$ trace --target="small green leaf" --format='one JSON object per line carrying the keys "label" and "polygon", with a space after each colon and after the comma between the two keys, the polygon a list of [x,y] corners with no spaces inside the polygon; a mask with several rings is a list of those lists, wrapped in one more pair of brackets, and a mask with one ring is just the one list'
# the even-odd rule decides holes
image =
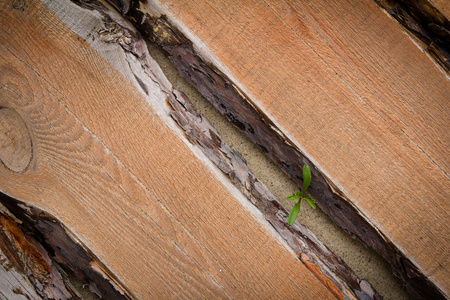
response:
{"label": "small green leaf", "polygon": [[300,206],[301,200],[299,200],[294,206],[289,216],[288,223],[288,225],[292,225],[295,221],[297,217],[300,210]]}
{"label": "small green leaf", "polygon": [[303,192],[305,193],[311,182],[311,172],[309,166],[305,164],[303,167]]}
{"label": "small green leaf", "polygon": [[305,198],[309,204],[313,209],[316,209],[315,201],[316,200],[309,197],[307,198]]}
{"label": "small green leaf", "polygon": [[291,201],[292,201],[300,198],[298,194],[294,193],[290,196],[286,198]]}

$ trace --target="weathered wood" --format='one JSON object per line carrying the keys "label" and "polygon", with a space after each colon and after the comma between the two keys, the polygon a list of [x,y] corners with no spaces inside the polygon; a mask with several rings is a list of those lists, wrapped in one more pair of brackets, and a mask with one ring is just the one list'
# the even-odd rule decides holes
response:
{"label": "weathered wood", "polygon": [[3,253],[3,249],[0,249],[0,299],[44,299],[38,295],[35,290],[35,287],[24,274],[16,270],[13,266],[9,261],[7,256]]}
{"label": "weathered wood", "polygon": [[0,292],[8,299],[12,299],[24,296],[32,297],[32,299],[72,299],[72,293],[67,288],[59,271],[52,262],[46,250],[39,244],[23,233],[12,218],[0,212],[0,253],[2,257],[2,273],[0,277],[3,286]]}
{"label": "weathered wood", "polygon": [[[385,257],[404,281],[412,295],[425,298],[438,297],[440,292],[449,293],[449,261],[445,250],[448,246],[449,177],[448,151],[449,137],[447,132],[449,80],[416,46],[392,19],[388,18],[372,1],[361,1],[356,5],[328,2],[295,3],[291,2],[219,4],[207,2],[182,4],[178,1],[154,2],[132,8],[126,14],[140,26],[140,30],[162,46],[169,54],[181,73],[239,128],[245,132],[299,182],[302,172],[296,172],[307,160],[301,153],[308,155],[326,182],[319,180],[313,188],[323,199],[322,208],[347,230],[356,234]],[[198,55],[222,71],[215,73]],[[188,38],[178,35],[180,29]],[[248,119],[253,116],[258,126]]]}
{"label": "weathered wood", "polygon": [[[53,215],[63,224],[67,233],[84,246],[101,262],[99,273],[108,278],[118,290],[132,298],[172,298],[177,297],[200,298],[257,298],[274,297],[331,299],[378,297],[367,282],[357,279],[350,269],[310,234],[304,238],[298,233],[305,229],[299,226],[284,234],[297,253],[303,251],[301,261],[283,239],[245,198],[211,163],[198,149],[190,144],[171,117],[172,109],[165,100],[180,100],[159,68],[146,52],[145,45],[133,28],[110,9],[99,2],[82,3],[83,9],[68,1],[30,1],[19,7],[8,1],[1,3],[0,42],[0,105],[2,114],[15,117],[3,117],[0,134],[3,148],[10,150],[20,146],[27,155],[18,156],[11,150],[0,158],[0,188],[3,192]],[[265,203],[271,210],[270,221],[279,231],[286,230],[287,213],[268,195],[270,202]],[[36,226],[52,239],[60,236],[45,219]],[[238,168],[232,169],[234,179],[249,172],[241,161]],[[254,177],[250,193],[266,193]],[[21,163],[6,165],[19,159]],[[30,139],[31,147],[24,146]]]}
{"label": "weathered wood", "polygon": [[[62,299],[66,299],[67,292],[63,284],[63,293],[58,290],[56,294],[52,288],[49,276],[50,272],[42,272],[41,268],[43,260],[42,257],[29,259],[32,254],[40,254],[34,245],[30,246],[31,242],[24,239],[23,233],[18,229],[14,222],[11,222],[10,218],[2,213],[0,213],[0,298],[3,299],[34,299],[44,299],[37,294],[35,288],[36,284],[33,284],[26,274],[29,273],[39,284],[40,290],[50,296],[57,295]],[[27,266],[27,260],[31,264]],[[31,253],[30,248],[35,252]],[[25,252],[26,245],[28,251]],[[47,270],[48,265],[45,263]],[[35,274],[31,271],[36,271]],[[46,288],[50,291],[45,291]]]}
{"label": "weathered wood", "polygon": [[361,280],[342,259],[332,252],[324,245],[304,226],[298,222],[291,226],[286,225],[289,214],[280,204],[270,192],[254,175],[248,167],[240,154],[225,143],[209,121],[195,111],[194,107],[190,104],[182,93],[174,91],[175,96],[168,99],[174,110],[171,114],[180,126],[185,130],[189,140],[200,145],[203,151],[235,184],[251,202],[257,206],[269,222],[311,271],[339,298],[351,298],[353,295],[360,299],[382,299],[366,280]]}
{"label": "weathered wood", "polygon": [[[79,241],[69,234],[58,221],[42,211],[11,198],[1,193],[0,198],[1,205],[0,210],[0,234],[1,240],[0,247],[5,255],[5,260],[1,263],[6,271],[3,275],[9,275],[1,280],[7,282],[12,287],[3,286],[0,290],[3,293],[11,291],[16,294],[30,294],[30,299],[41,299],[36,292],[44,299],[83,299],[86,295],[86,291],[76,290],[68,278],[66,271],[72,272],[92,294],[86,296],[97,296],[103,299],[127,299],[125,292],[108,279],[114,274],[104,274],[105,267],[90,251],[82,246]],[[16,299],[13,297],[6,297],[6,299]]]}

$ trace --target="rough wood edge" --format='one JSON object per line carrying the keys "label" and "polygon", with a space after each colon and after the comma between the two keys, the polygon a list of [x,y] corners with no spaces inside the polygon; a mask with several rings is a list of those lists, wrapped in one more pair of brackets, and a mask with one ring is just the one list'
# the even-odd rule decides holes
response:
{"label": "rough wood edge", "polygon": [[355,296],[359,299],[381,299],[381,297],[366,280],[360,280],[350,268],[340,257],[333,253],[323,244],[304,226],[297,221],[292,227],[287,225],[289,214],[280,204],[265,186],[253,174],[242,157],[236,150],[229,147],[222,139],[219,134],[208,120],[196,111],[182,92],[173,89],[174,98],[171,94],[168,100],[173,109],[172,116],[185,131],[190,141],[200,146],[202,150],[231,180],[239,189],[263,214],[268,221],[289,245],[310,270],[333,292],[338,299],[349,299]]}
{"label": "rough wood edge", "polygon": [[450,22],[446,17],[427,0],[374,0],[377,4],[403,26],[408,33],[416,40],[420,41],[422,49],[427,52],[441,69],[448,74],[450,74]]}
{"label": "rough wood edge", "polygon": [[[36,293],[35,286],[31,282],[27,276],[18,270],[14,266],[14,262],[9,261],[10,257],[6,252],[5,248],[11,248],[7,246],[2,244],[0,247],[0,299],[14,299],[22,296],[26,299],[44,299]],[[4,243],[3,239],[0,243]],[[9,243],[9,239],[5,242]],[[1,232],[0,235],[4,235]]]}
{"label": "rough wood edge", "polygon": [[[197,144],[210,160],[223,172],[228,175],[231,180],[252,203],[257,206],[274,228],[289,245],[310,270],[335,294],[338,299],[382,299],[367,281],[359,279],[353,271],[336,255],[327,248],[305,227],[298,223],[293,227],[287,226],[288,213],[260,181],[250,171],[241,155],[235,150],[230,148],[221,138],[219,134],[206,118],[197,113],[184,94],[172,88],[161,71],[157,74],[155,68],[150,68],[151,64],[148,60],[149,55],[146,49],[145,42],[141,37],[130,32],[129,36],[133,37],[130,43],[119,42],[124,50],[136,57],[145,73],[151,76],[167,94],[167,100],[173,110],[170,114],[185,131],[188,138],[192,143]],[[161,43],[175,45],[183,41],[177,39],[177,35],[173,34],[166,25],[166,19],[154,19]],[[105,21],[111,22],[110,16],[104,15]],[[84,7],[99,10],[99,6]],[[141,83],[141,87],[145,93],[145,88]],[[140,83],[139,75],[135,75]]]}
{"label": "rough wood edge", "polygon": [[5,254],[12,267],[29,279],[33,285],[38,295],[45,299],[82,299],[81,294],[70,284],[65,272],[71,272],[82,282],[89,285],[90,290],[101,298],[110,299],[131,299],[131,293],[127,291],[108,269],[85,247],[55,218],[41,210],[23,203],[4,194],[0,193],[0,202],[4,207],[0,209],[0,247]]}
{"label": "rough wood edge", "polygon": [[[252,104],[251,100],[230,81],[226,76],[203,60],[195,51],[191,41],[163,15],[151,15],[141,10],[139,1],[129,1],[123,0],[116,6],[138,29],[143,36],[156,44],[166,53],[181,75],[196,88],[214,107],[251,140],[272,160],[301,187],[302,173],[301,168],[304,164],[313,165],[276,127],[265,115]],[[327,178],[312,166],[312,174],[315,179],[311,186],[312,195],[317,199],[318,205],[331,219],[348,233],[355,236],[376,251],[390,264],[395,275],[400,278],[409,294],[416,299],[446,299],[441,290],[421,272],[419,268],[406,257],[382,233],[378,231],[358,209],[351,204],[343,193]],[[271,145],[270,150],[263,145]]]}
{"label": "rough wood edge", "polygon": [[[153,78],[160,83],[161,89],[167,93],[167,101],[173,109],[171,115],[185,131],[188,138],[192,143],[199,145],[201,149],[214,164],[223,172],[228,175],[231,180],[251,202],[259,208],[266,218],[305,264],[335,295],[339,299],[381,299],[381,297],[366,280],[360,280],[345,262],[323,245],[308,229],[297,222],[295,227],[287,226],[288,213],[268,190],[253,174],[247,166],[245,161],[237,151],[229,147],[221,138],[219,134],[206,118],[196,112],[185,95],[181,92],[167,85],[165,77],[162,72],[156,74],[149,68],[151,64],[147,61],[148,53],[141,51],[146,48],[138,44],[146,42],[137,38],[134,45],[129,44],[123,49],[133,54],[140,62],[146,74],[154,74]],[[158,32],[157,39],[162,43],[174,45],[187,40],[171,32],[164,18],[155,19],[155,25],[150,32]]]}

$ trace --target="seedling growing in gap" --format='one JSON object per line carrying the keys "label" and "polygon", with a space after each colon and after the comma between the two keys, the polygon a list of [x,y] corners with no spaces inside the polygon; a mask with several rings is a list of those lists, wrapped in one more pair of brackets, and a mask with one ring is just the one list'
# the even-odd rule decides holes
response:
{"label": "seedling growing in gap", "polygon": [[303,187],[302,191],[299,190],[295,193],[288,197],[286,198],[291,201],[298,199],[298,201],[294,206],[291,211],[288,221],[288,225],[292,225],[295,221],[297,217],[300,210],[300,205],[302,200],[305,199],[313,209],[316,209],[315,200],[311,198],[311,194],[306,194],[306,191],[309,186],[311,182],[311,173],[310,169],[308,165],[304,165],[303,168]]}

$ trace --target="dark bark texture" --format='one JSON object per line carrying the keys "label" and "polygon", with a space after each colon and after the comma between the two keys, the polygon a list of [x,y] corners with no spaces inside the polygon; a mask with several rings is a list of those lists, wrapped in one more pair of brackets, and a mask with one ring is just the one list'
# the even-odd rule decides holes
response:
{"label": "dark bark texture", "polygon": [[[200,146],[203,151],[231,180],[238,188],[263,214],[268,221],[293,249],[299,257],[338,298],[342,295],[352,294],[360,299],[383,299],[367,281],[359,279],[350,267],[338,256],[332,252],[324,245],[304,226],[297,222],[294,226],[287,226],[289,214],[280,204],[270,192],[253,174],[240,154],[225,143],[215,129],[206,118],[197,113],[186,97],[181,92],[174,90],[168,100],[173,109],[172,116],[185,131],[190,141]],[[336,280],[333,274],[337,275],[340,280]],[[350,292],[345,286],[349,286]]]}
{"label": "dark bark texture", "polygon": [[82,282],[89,286],[91,291],[95,293],[99,298],[108,299],[131,299],[125,294],[131,294],[117,289],[118,280],[98,261],[92,253],[73,240],[63,227],[61,223],[44,212],[34,207],[30,207],[23,203],[4,194],[0,193],[0,201],[14,218],[0,212],[0,243],[3,253],[7,253],[8,259],[17,270],[29,277],[38,294],[45,299],[83,299],[71,285],[66,278],[65,273],[72,273]]}
{"label": "dark bark texture", "polygon": [[195,51],[191,43],[178,29],[171,25],[165,16],[153,16],[143,13],[139,8],[140,2],[132,2],[126,16],[139,30],[142,35],[162,48],[166,53],[181,75],[196,88],[214,107],[251,140],[273,161],[300,186],[302,185],[302,168],[305,163],[312,167],[311,172],[314,179],[310,187],[311,193],[317,201],[317,206],[325,212],[331,219],[348,233],[357,237],[381,255],[392,267],[393,273],[401,279],[413,299],[445,299],[437,287],[425,277],[411,261],[373,227],[333,184],[318,171],[307,157],[294,148],[287,137],[283,136],[270,119],[255,107],[251,102],[227,77],[212,66],[208,65]]}

